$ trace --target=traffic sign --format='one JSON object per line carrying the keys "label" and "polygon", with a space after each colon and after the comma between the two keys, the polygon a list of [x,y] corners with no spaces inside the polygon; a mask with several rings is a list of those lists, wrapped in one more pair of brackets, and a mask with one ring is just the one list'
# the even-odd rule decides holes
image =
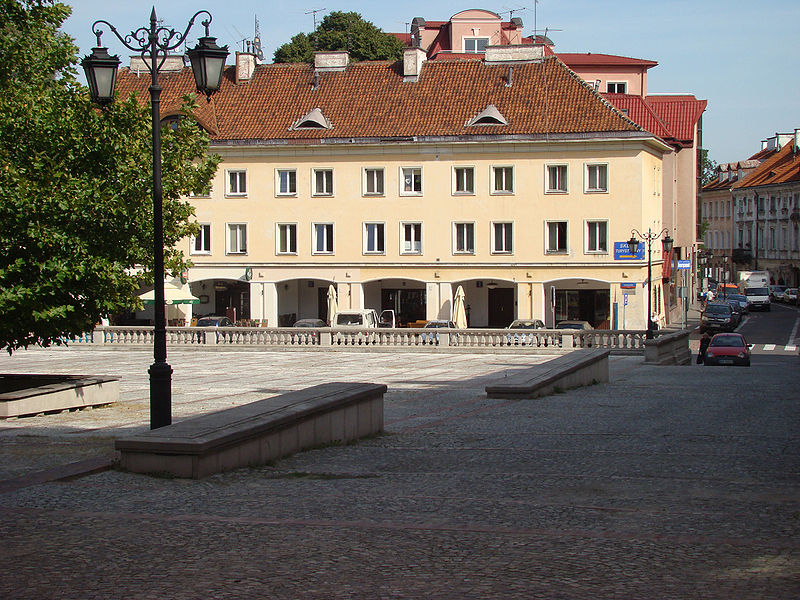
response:
{"label": "traffic sign", "polygon": [[690,270],[691,268],[691,260],[687,259],[688,260],[678,260],[677,263],[677,269],[682,270]]}

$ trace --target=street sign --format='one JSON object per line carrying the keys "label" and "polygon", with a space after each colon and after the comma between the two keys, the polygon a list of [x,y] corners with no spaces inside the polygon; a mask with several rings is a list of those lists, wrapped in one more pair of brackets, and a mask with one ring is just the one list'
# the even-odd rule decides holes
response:
{"label": "street sign", "polygon": [[645,247],[644,242],[640,242],[635,255],[630,253],[628,242],[614,242],[614,261],[623,260],[644,260],[645,256]]}
{"label": "street sign", "polygon": [[691,268],[691,260],[687,259],[688,260],[678,260],[677,263],[677,269],[682,270],[690,270]]}
{"label": "street sign", "polygon": [[628,304],[628,293],[624,293],[623,295],[624,299],[624,306],[627,306]]}
{"label": "street sign", "polygon": [[623,282],[621,283],[620,284],[620,288],[623,289],[635,289],[636,285],[635,282]]}

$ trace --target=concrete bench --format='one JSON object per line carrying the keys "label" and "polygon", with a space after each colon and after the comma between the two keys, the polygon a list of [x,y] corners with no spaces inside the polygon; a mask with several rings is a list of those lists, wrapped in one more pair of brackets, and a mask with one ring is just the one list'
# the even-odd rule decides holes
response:
{"label": "concrete bench", "polygon": [[575,351],[540,364],[513,373],[501,383],[487,385],[485,389],[488,397],[493,398],[518,399],[533,398],[554,393],[558,389],[564,390],[609,381],[608,359],[610,350],[586,350]]}
{"label": "concrete bench", "polygon": [[310,448],[330,443],[346,442],[383,431],[383,396],[387,389],[385,385],[366,383],[328,383],[181,421],[168,426],[117,440],[114,447],[120,452],[121,466],[130,472],[167,474],[178,477],[197,478],[245,466],[262,464]]}

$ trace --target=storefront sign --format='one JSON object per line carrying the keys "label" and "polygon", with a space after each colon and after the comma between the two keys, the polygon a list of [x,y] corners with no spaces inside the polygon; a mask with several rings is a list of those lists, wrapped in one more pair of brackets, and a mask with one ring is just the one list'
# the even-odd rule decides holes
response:
{"label": "storefront sign", "polygon": [[614,242],[614,260],[644,260],[645,256],[645,246],[644,242],[640,242],[637,250],[635,254],[631,254],[629,247],[627,242]]}

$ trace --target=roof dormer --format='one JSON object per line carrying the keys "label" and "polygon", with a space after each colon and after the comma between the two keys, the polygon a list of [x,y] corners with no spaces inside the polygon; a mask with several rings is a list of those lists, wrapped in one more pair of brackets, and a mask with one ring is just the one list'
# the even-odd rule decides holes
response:
{"label": "roof dormer", "polygon": [[331,123],[324,115],[321,109],[317,107],[296,121],[291,125],[290,130],[311,129],[333,129],[333,125]]}
{"label": "roof dormer", "polygon": [[491,104],[477,115],[468,121],[467,121],[466,126],[483,126],[504,125],[508,125],[508,121],[500,112],[495,105]]}

